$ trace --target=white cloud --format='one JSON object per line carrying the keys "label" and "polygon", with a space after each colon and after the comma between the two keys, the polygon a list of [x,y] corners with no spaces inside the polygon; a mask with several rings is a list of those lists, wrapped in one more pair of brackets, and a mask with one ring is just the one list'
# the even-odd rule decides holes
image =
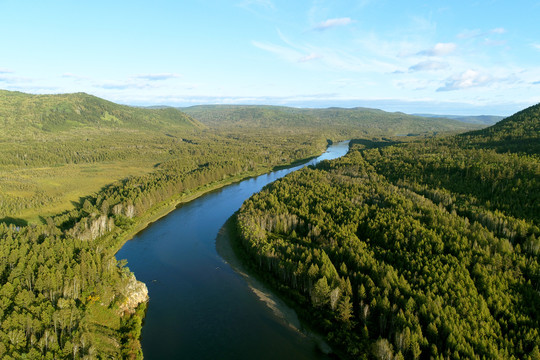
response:
{"label": "white cloud", "polygon": [[502,46],[507,44],[507,41],[503,40],[497,40],[485,39],[483,42],[484,45],[491,46]]}
{"label": "white cloud", "polygon": [[450,66],[446,63],[437,61],[424,61],[410,67],[409,68],[409,72],[426,71],[432,71],[441,70],[449,67],[447,66]]}
{"label": "white cloud", "polygon": [[110,90],[116,90],[137,89],[143,89],[150,88],[149,84],[142,83],[139,81],[135,81],[132,79],[121,81],[115,80],[107,80],[93,83],[93,86],[103,89]]}
{"label": "white cloud", "polygon": [[83,76],[76,74],[67,72],[62,74],[61,77],[70,79],[74,79],[76,81],[88,80],[89,78],[85,76]]}
{"label": "white cloud", "polygon": [[495,28],[490,31],[491,33],[496,34],[502,34],[506,33],[506,29],[505,29],[501,27],[497,27],[499,28]]}
{"label": "white cloud", "polygon": [[282,33],[280,29],[277,29],[277,32],[279,37],[282,41],[288,45],[293,48],[297,48],[297,46],[292,43],[294,42],[291,41]]}
{"label": "white cloud", "polygon": [[0,68],[0,74],[10,74],[14,72],[10,70],[5,68]]}
{"label": "white cloud", "polygon": [[[395,52],[395,47],[387,46],[381,49],[382,43],[370,40],[365,44],[361,44],[365,49],[361,52],[358,51],[358,47],[351,49],[348,48],[344,49],[336,47],[322,47],[305,44],[299,45],[292,42],[282,33],[278,29],[278,35],[285,45],[278,45],[266,42],[252,41],[252,45],[258,48],[274,54],[286,61],[292,63],[302,63],[311,62],[315,66],[321,70],[325,70],[334,72],[339,70],[360,73],[388,73],[394,71],[397,65],[393,56],[391,57],[383,55]],[[375,53],[370,56],[368,55],[374,51],[378,51],[382,54]],[[320,61],[310,61],[310,60],[320,59]]]}
{"label": "white cloud", "polygon": [[26,77],[17,76],[16,77],[12,71],[3,71],[5,72],[0,72],[0,82],[3,82],[7,84],[14,84],[29,83],[33,83],[34,79]]}
{"label": "white cloud", "polygon": [[343,17],[345,18],[338,18],[328,19],[322,22],[321,22],[314,27],[315,30],[325,30],[334,27],[341,26],[345,26],[350,24],[353,22],[351,18],[347,17]]}
{"label": "white cloud", "polygon": [[535,47],[535,49],[540,51],[540,44],[538,43],[533,43],[535,44],[531,44],[534,49]]}
{"label": "white cloud", "polygon": [[314,53],[312,53],[310,54],[302,57],[297,61],[302,62],[306,62],[322,58],[322,56]]}
{"label": "white cloud", "polygon": [[272,53],[287,61],[292,62],[298,62],[296,61],[301,58],[305,55],[300,52],[290,48],[272,44],[255,41],[251,41],[253,45],[258,48]]}
{"label": "white cloud", "polygon": [[504,34],[508,31],[504,28],[502,27],[498,27],[492,29],[488,31],[483,31],[479,29],[467,30],[462,31],[461,33],[457,35],[458,38],[463,39],[468,39],[485,36],[492,34],[497,34],[499,35]]}
{"label": "white cloud", "polygon": [[332,49],[319,49],[318,53],[321,53],[323,58],[322,61],[327,67],[333,71],[337,69],[359,73],[387,73],[395,70],[395,64],[380,60],[375,57],[360,57],[354,53]]}
{"label": "white cloud", "polygon": [[437,89],[438,92],[443,91],[449,91],[465,89],[476,87],[484,86],[488,85],[494,81],[492,77],[480,73],[480,72],[469,69],[461,74],[455,75],[447,79],[445,85]]}
{"label": "white cloud", "polygon": [[414,78],[406,78],[408,79],[404,79],[397,81],[394,82],[394,85],[399,88],[403,90],[412,90],[416,91],[421,90],[425,90],[433,87],[433,82],[430,80]]}
{"label": "white cloud", "polygon": [[270,0],[245,0],[238,4],[238,6],[242,7],[247,8],[253,5],[263,7],[269,9],[273,9],[275,8],[274,3]]}
{"label": "white cloud", "polygon": [[464,30],[456,36],[459,38],[462,39],[468,39],[478,37],[484,34],[481,30],[477,29],[473,29],[475,30]]}
{"label": "white cloud", "polygon": [[[147,74],[141,74],[129,77],[129,78],[121,80],[106,80],[94,82],[92,85],[97,88],[108,90],[117,90],[140,89],[154,89],[161,88],[167,85],[161,85],[163,81],[180,77],[180,75],[175,73],[151,73]],[[72,77],[78,79],[87,79],[68,73],[61,76],[66,77]],[[159,85],[155,82],[161,83]]]}
{"label": "white cloud", "polygon": [[179,74],[171,73],[155,73],[153,74],[143,74],[135,76],[135,78],[150,81],[159,81],[171,79],[180,77],[180,75]]}
{"label": "white cloud", "polygon": [[427,49],[419,52],[418,55],[435,56],[444,56],[454,52],[457,46],[453,43],[437,43],[433,48]]}
{"label": "white cloud", "polygon": [[68,73],[63,73],[61,76],[65,78],[80,78],[80,76],[76,75],[77,74],[66,72]]}

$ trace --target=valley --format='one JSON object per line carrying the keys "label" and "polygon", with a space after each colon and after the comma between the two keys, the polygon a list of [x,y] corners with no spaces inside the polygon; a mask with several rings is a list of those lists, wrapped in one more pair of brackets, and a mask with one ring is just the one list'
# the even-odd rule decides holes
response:
{"label": "valley", "polygon": [[[352,138],[349,155],[293,173],[246,201],[238,215],[238,255],[256,275],[261,265],[270,270],[262,280],[288,301],[306,324],[321,332],[342,357],[371,356],[373,347],[393,356],[415,357],[419,354],[477,356],[523,355],[537,348],[535,325],[539,320],[534,308],[507,307],[525,295],[534,303],[539,271],[535,256],[538,246],[538,115],[536,106],[488,128],[449,119],[424,118],[370,109],[304,109],[264,106],[214,106],[148,109],[121,106],[84,94],[48,96],[3,92],[0,170],[0,243],[3,256],[2,305],[3,325],[0,336],[9,346],[0,347],[3,357],[27,354],[49,358],[66,356],[142,357],[145,349],[143,320],[147,305],[146,287],[150,298],[149,315],[161,310],[157,284],[164,275],[141,275],[146,285],[138,281],[139,263],[148,253],[147,246],[166,252],[166,246],[149,239],[142,243],[144,255],[128,255],[141,235],[176,216],[195,199],[218,188],[231,192],[238,181],[256,176],[306,161],[322,153],[327,145]],[[497,324],[502,333],[489,333],[489,345],[459,337],[460,350],[434,337],[422,326],[448,324],[453,315],[443,312],[439,320],[425,317],[416,304],[433,299],[419,290],[426,284],[438,286],[439,278],[418,278],[421,268],[408,268],[428,252],[443,255],[442,263],[454,264],[456,258],[475,260],[473,279],[455,269],[455,277],[464,277],[467,297],[499,296],[501,289],[526,286],[502,299],[504,306],[485,300],[487,310],[502,315],[483,319],[491,330]],[[498,274],[502,265],[493,265],[485,254],[497,254],[514,277],[494,287],[477,285],[485,265]],[[506,333],[510,314],[520,314],[521,336],[531,340],[514,349],[497,340]],[[209,221],[217,229],[259,187],[246,195],[223,216]],[[214,243],[217,231],[207,236],[204,246],[219,263]],[[449,232],[447,225],[458,229],[452,244],[440,234]],[[409,244],[395,255],[390,245],[403,241]],[[470,238],[477,239],[473,254],[465,252]],[[189,272],[200,264],[179,259]],[[309,308],[318,315],[309,321],[303,311]],[[464,316],[460,328],[478,321]],[[139,259],[129,269],[123,257]],[[394,339],[409,333],[406,346]],[[416,281],[395,274],[410,274],[416,274]],[[444,337],[458,335],[448,326]],[[263,174],[265,184],[275,179]],[[412,258],[409,264],[394,260]],[[187,294],[179,288],[178,297]]]}
{"label": "valley", "polygon": [[2,43],[0,61],[0,360],[140,360],[144,359],[385,360],[540,360],[540,39],[537,0],[518,3],[488,0],[439,2],[362,0],[112,1],[0,1]]}

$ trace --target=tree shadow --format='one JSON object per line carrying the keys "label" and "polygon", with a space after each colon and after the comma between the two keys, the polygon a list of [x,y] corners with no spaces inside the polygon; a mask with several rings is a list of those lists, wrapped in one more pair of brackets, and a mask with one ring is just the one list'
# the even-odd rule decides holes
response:
{"label": "tree shadow", "polygon": [[364,146],[364,149],[368,149],[379,148],[395,145],[401,143],[401,141],[397,141],[394,139],[383,138],[381,139],[375,139],[371,140],[365,139],[355,139],[351,140],[350,145],[350,146],[354,144],[359,144]]}
{"label": "tree shadow", "polygon": [[0,218],[0,223],[4,223],[7,225],[13,225],[22,227],[23,226],[27,226],[28,224],[28,222],[26,220],[18,218],[10,217],[3,217],[5,218]]}
{"label": "tree shadow", "polygon": [[74,207],[74,208],[78,210],[82,208],[84,204],[85,201],[88,200],[91,202],[95,199],[97,194],[103,192],[107,187],[108,186],[103,186],[99,191],[94,194],[89,195],[85,196],[79,197],[78,201],[76,201],[72,200],[71,203]]}

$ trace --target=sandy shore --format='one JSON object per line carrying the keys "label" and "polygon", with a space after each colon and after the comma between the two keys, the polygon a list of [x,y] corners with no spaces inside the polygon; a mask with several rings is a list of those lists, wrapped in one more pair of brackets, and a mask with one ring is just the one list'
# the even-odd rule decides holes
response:
{"label": "sandy shore", "polygon": [[226,263],[230,265],[232,269],[243,277],[246,281],[249,287],[257,296],[262,301],[271,309],[277,318],[292,329],[302,335],[313,339],[318,345],[320,350],[324,353],[328,354],[332,353],[330,346],[325,342],[323,336],[315,333],[306,328],[300,321],[295,310],[289,306],[282,300],[265,284],[251,275],[240,259],[236,255],[231,242],[233,236],[235,236],[232,230],[233,225],[230,218],[220,230],[216,239],[216,248],[218,253]]}

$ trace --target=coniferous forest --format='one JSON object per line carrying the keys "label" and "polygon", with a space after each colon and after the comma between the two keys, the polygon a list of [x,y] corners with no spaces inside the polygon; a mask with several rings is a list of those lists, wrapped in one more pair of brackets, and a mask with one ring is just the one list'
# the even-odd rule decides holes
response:
{"label": "coniferous forest", "polygon": [[497,357],[536,358],[540,344],[538,329],[540,231],[538,227],[538,106],[526,110],[489,128],[452,136],[448,135],[480,127],[449,120],[432,121],[403,114],[367,109],[298,109],[274,107],[206,107],[181,110],[170,108],[146,109],[118,105],[86,94],[34,95],[2,91],[0,95],[0,353],[1,359],[143,358],[139,340],[148,296],[145,287],[115,254],[125,241],[153,221],[173,210],[178,203],[187,201],[209,190],[320,154],[330,141],[354,138],[349,156],[295,173],[269,187],[245,203],[237,218],[246,257],[294,302],[314,313],[313,321],[344,357],[417,358]]}
{"label": "coniferous forest", "polygon": [[201,360],[462,360],[540,360],[540,1],[477,0],[437,1],[328,0],[80,1],[0,1],[0,242],[0,360]]}
{"label": "coniferous forest", "polygon": [[[321,132],[305,128],[295,133],[277,128],[262,135],[252,131],[216,131],[175,109],[143,109],[117,105],[86,94],[58,95],[33,95],[0,91],[2,122],[0,204],[0,355],[1,359],[36,358],[142,358],[139,340],[146,297],[145,286],[136,280],[124,261],[119,261],[113,256],[122,244],[147,224],[174,209],[177,203],[187,200],[219,186],[318,154],[328,144]],[[95,172],[105,178],[105,186],[95,186]],[[70,195],[70,188],[85,190],[84,196]]]}
{"label": "coniferous forest", "polygon": [[540,158],[540,104],[520,112],[487,129],[446,138],[436,138],[403,144],[386,141],[356,140],[347,156],[296,172],[272,184],[245,202],[238,214],[239,244],[246,259],[304,313],[304,317],[327,337],[345,357],[388,359],[482,359],[540,359],[540,335]]}

